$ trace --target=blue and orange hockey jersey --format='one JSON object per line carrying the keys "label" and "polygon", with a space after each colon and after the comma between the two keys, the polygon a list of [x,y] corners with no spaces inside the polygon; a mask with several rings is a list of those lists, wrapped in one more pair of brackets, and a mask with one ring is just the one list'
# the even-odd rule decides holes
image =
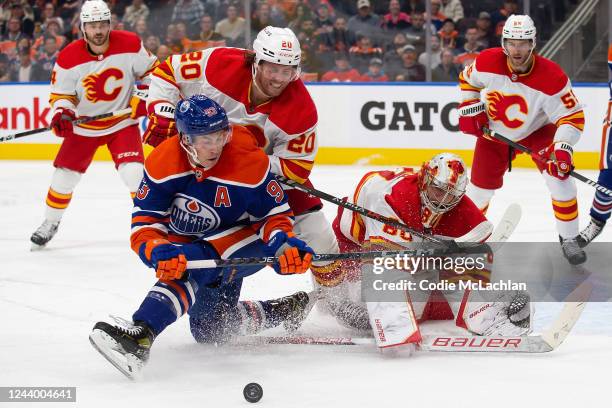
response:
{"label": "blue and orange hockey jersey", "polygon": [[252,134],[244,127],[234,125],[232,139],[226,144],[217,164],[208,171],[191,164],[177,137],[170,138],[156,148],[148,157],[145,163],[145,174],[134,200],[131,241],[132,249],[137,253],[146,242],[155,239],[166,239],[175,243],[187,243],[203,238],[213,246],[221,258],[228,258],[237,251],[257,239],[267,242],[272,231],[279,230],[287,232],[292,231],[293,217],[283,190],[271,173],[268,156],[258,147]]}

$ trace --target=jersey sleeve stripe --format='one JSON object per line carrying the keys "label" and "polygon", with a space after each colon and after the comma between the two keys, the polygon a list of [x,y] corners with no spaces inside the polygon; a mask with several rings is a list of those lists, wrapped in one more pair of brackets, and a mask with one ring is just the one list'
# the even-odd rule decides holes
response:
{"label": "jersey sleeve stripe", "polygon": [[287,177],[293,180],[297,181],[301,183],[305,182],[308,178],[313,165],[313,163],[308,161],[291,159],[286,159],[280,158],[280,162],[283,174]]}
{"label": "jersey sleeve stripe", "polygon": [[161,79],[167,82],[177,88],[179,88],[176,82],[174,73],[168,58],[167,60],[157,66],[153,71],[152,75]]}
{"label": "jersey sleeve stripe", "polygon": [[565,116],[556,121],[556,126],[558,127],[565,124],[570,125],[583,132],[585,121],[584,113],[581,109],[580,111]]}
{"label": "jersey sleeve stripe", "polygon": [[460,72],[459,77],[459,85],[461,90],[464,91],[471,91],[478,92],[483,88],[479,88],[472,85],[467,82],[464,77],[463,72]]}
{"label": "jersey sleeve stripe", "polygon": [[60,100],[66,100],[73,104],[74,106],[78,106],[79,101],[78,97],[76,95],[72,95],[62,94],[51,93],[50,96],[49,100],[49,104],[53,107],[55,103],[59,101]]}

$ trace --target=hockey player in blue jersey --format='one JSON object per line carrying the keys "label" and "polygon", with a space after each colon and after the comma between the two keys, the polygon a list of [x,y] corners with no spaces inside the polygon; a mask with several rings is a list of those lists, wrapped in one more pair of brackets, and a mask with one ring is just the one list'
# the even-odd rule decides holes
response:
{"label": "hockey player in blue jersey", "polygon": [[128,377],[133,377],[147,361],[152,342],[163,330],[184,314],[189,313],[192,336],[199,342],[223,342],[233,335],[249,334],[300,318],[309,303],[308,295],[302,292],[276,300],[251,302],[238,300],[243,278],[260,270],[262,266],[247,266],[226,268],[186,269],[187,261],[194,260],[240,257],[277,256],[280,261],[272,266],[280,274],[304,273],[310,266],[313,251],[292,234],[293,215],[283,190],[270,172],[269,159],[246,128],[229,124],[225,111],[219,104],[202,95],[194,95],[177,103],[175,116],[178,135],[163,142],[146,159],[144,177],[134,200],[131,241],[132,248],[146,265],[156,270],[157,281],[132,317],[133,323],[117,318],[115,324],[97,322],[90,336],[90,341],[99,352]]}
{"label": "hockey player in blue jersey", "polygon": [[[590,212],[591,220],[587,227],[581,231],[577,239],[580,246],[585,247],[602,232],[604,227],[612,212],[612,197],[602,192],[596,190],[592,205]],[[612,189],[612,81],[610,81],[610,98],[602,132],[602,140],[599,165],[600,171],[597,183],[609,189]],[[612,72],[612,45],[610,45],[608,52],[608,67]]]}

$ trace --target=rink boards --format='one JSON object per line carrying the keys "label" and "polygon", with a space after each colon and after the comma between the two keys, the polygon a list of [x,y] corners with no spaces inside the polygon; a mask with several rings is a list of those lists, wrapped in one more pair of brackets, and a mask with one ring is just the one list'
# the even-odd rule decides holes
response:
{"label": "rink boards", "polygon": [[[317,106],[319,115],[318,133],[319,151],[316,160],[317,164],[358,164],[385,165],[418,164],[440,151],[450,151],[460,154],[470,165],[475,138],[458,132],[457,102],[459,98],[459,89],[455,84],[447,83],[368,84],[326,83],[313,83],[307,85]],[[11,83],[0,85],[0,136],[31,129],[47,126],[51,118],[48,102],[49,85],[44,83],[26,84]],[[609,97],[608,84],[575,84],[575,94],[584,106],[586,121],[583,137],[575,147],[575,165],[582,169],[597,169],[603,123]],[[49,132],[0,144],[0,159],[11,160],[53,160],[61,141]],[[523,155],[514,162],[515,167],[527,167],[532,165],[530,160]],[[96,155],[95,160],[111,160],[106,149],[100,149]],[[516,107],[510,106],[507,111],[508,117],[518,117],[519,113]]]}

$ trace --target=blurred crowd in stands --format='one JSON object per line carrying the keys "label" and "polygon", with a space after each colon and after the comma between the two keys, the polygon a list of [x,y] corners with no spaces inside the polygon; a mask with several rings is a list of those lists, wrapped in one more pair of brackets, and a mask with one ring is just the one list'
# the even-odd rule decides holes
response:
{"label": "blurred crowd in stands", "polygon": [[[305,81],[353,82],[360,81],[425,81],[427,64],[432,68],[432,81],[455,81],[461,69],[472,62],[476,55],[485,48],[499,46],[502,26],[509,15],[522,12],[522,5],[516,0],[431,0],[431,54],[426,54],[426,0],[259,0],[250,2],[250,33],[245,15],[245,0],[109,0],[112,13],[112,28],[132,31],[138,34],[149,51],[162,60],[173,54],[219,46],[251,47],[246,41],[254,39],[258,31],[268,25],[290,27],[300,40],[302,51],[302,76]],[[80,0],[4,0],[0,8],[0,82],[48,81],[59,50],[80,36],[79,23]]]}

